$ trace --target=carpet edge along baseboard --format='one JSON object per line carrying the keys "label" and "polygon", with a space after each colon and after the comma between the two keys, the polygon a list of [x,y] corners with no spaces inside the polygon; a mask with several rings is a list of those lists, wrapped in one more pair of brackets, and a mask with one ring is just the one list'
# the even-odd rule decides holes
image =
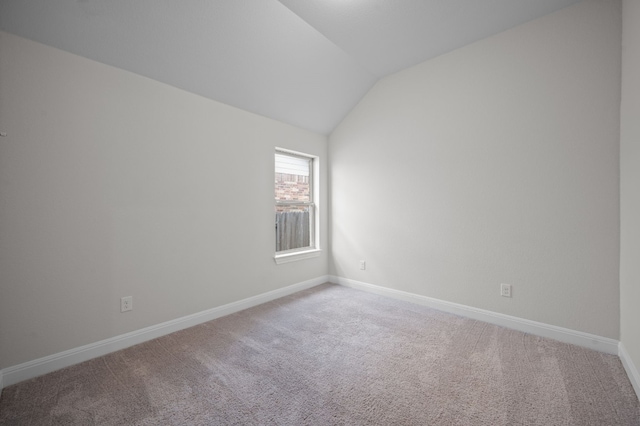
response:
{"label": "carpet edge along baseboard", "polygon": [[388,288],[359,281],[331,275],[325,275],[316,278],[291,285],[197,313],[72,349],[27,362],[0,370],[0,390],[5,387],[113,352],[227,315],[328,282],[377,294],[425,306],[449,313],[560,341],[619,356],[623,364],[636,393],[640,394],[640,377],[637,369],[626,352],[617,340],[494,312]]}
{"label": "carpet edge along baseboard", "polygon": [[129,347],[181,330],[253,307],[324,283],[329,282],[329,275],[324,275],[234,302],[151,326],[71,349],[9,367],[0,370],[0,389],[27,380]]}

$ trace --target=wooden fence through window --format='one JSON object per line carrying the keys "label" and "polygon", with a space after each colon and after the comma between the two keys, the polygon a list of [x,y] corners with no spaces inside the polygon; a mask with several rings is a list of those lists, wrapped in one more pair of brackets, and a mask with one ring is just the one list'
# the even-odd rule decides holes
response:
{"label": "wooden fence through window", "polygon": [[276,252],[310,246],[309,211],[304,212],[276,212]]}

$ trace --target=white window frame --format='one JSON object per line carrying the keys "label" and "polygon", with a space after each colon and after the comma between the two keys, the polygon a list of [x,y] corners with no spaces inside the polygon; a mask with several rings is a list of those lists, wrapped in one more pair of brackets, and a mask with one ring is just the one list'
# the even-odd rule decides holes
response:
{"label": "white window frame", "polygon": [[[279,154],[302,158],[310,160],[311,165],[309,178],[310,184],[310,202],[281,202],[275,201],[274,206],[281,205],[305,205],[309,208],[312,223],[310,225],[310,246],[306,247],[275,252],[274,257],[275,262],[279,264],[311,258],[319,256],[321,252],[320,243],[319,186],[319,157],[309,154],[282,148],[276,147],[274,154]],[[274,159],[274,176],[275,174],[275,156]],[[273,247],[275,247],[275,235]]]}

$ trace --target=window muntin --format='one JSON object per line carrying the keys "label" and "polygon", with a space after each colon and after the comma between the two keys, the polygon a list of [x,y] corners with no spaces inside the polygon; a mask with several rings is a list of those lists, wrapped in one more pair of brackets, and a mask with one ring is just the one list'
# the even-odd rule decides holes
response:
{"label": "window muntin", "polygon": [[286,254],[315,249],[316,207],[314,200],[314,158],[300,154],[277,150],[275,154],[275,208],[276,254]]}

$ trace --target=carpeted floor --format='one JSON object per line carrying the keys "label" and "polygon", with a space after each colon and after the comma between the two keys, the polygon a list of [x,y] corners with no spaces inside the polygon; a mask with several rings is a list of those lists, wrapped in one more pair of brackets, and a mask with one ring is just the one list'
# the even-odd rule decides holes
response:
{"label": "carpeted floor", "polygon": [[25,382],[5,388],[0,399],[0,425],[67,424],[138,425],[484,425],[640,425],[640,406],[618,357],[613,356],[347,288],[327,284]]}

